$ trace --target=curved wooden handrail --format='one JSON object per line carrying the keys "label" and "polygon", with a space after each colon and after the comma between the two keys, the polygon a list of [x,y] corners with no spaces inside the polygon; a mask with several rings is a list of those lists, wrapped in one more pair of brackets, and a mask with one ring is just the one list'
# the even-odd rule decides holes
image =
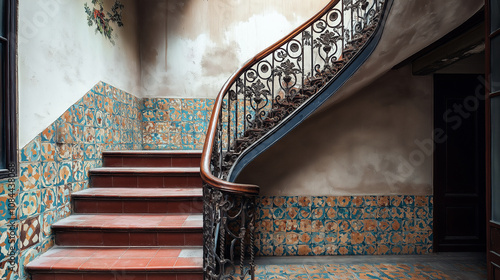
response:
{"label": "curved wooden handrail", "polygon": [[259,192],[259,187],[255,185],[232,183],[218,178],[213,175],[210,168],[213,149],[219,118],[218,117],[221,112],[223,100],[226,94],[232,85],[240,75],[260,61],[280,48],[285,43],[304,32],[305,30],[331,10],[341,0],[333,0],[323,8],[323,9],[310,19],[283,38],[261,52],[248,61],[236,72],[229,78],[220,91],[215,102],[205,142],[201,160],[201,176],[204,181],[214,187],[228,192],[237,193],[245,195],[257,195]]}

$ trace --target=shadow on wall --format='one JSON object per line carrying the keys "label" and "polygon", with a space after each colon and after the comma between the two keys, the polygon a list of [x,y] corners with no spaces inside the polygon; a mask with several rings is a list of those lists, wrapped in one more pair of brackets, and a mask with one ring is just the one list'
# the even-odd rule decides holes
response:
{"label": "shadow on wall", "polygon": [[432,77],[413,77],[409,66],[399,70],[391,71],[377,81],[340,103],[307,120],[247,166],[236,181],[247,183],[252,183],[261,186],[262,195],[382,195],[392,194],[425,195],[432,194],[432,156],[427,157],[417,166],[407,167],[409,154],[419,147],[414,142],[431,137],[433,126]]}

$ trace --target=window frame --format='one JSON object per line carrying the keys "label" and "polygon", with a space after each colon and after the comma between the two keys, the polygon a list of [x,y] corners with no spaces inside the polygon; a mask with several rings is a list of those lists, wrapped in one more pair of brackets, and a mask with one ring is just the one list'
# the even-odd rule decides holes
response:
{"label": "window frame", "polygon": [[4,69],[4,96],[1,96],[3,109],[3,114],[0,119],[4,128],[4,133],[5,140],[2,147],[5,151],[5,155],[1,155],[6,165],[6,169],[0,169],[0,179],[11,178],[17,176],[18,155],[17,154],[17,100],[17,69],[16,65],[17,39],[17,0],[6,0],[6,36],[7,41],[5,53],[0,55],[4,56],[5,62]]}

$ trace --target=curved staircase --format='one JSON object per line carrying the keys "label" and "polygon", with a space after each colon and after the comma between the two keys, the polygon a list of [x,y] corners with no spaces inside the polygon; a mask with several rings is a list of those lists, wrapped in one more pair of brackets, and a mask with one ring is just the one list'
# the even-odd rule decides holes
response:
{"label": "curved staircase", "polygon": [[379,42],[393,0],[332,0],[324,9],[284,38],[257,55],[231,76],[222,88],[215,102],[203,152],[201,164],[201,173],[204,184],[204,265],[205,279],[255,278],[254,254],[256,202],[259,186],[234,183],[245,166],[301,123],[339,90],[371,55]]}
{"label": "curved staircase", "polygon": [[28,265],[26,270],[32,274],[32,280],[136,279],[173,279],[180,280],[203,279],[202,262],[202,197],[201,180],[199,171],[200,151],[116,151],[103,153],[103,167],[89,171],[91,188],[74,193],[72,197],[74,214],[54,224],[51,229],[55,235],[55,246]]}

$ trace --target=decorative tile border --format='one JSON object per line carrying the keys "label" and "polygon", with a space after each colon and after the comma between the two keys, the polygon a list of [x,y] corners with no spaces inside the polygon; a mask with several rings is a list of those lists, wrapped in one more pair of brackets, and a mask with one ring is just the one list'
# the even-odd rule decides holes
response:
{"label": "decorative tile border", "polygon": [[400,254],[424,254],[432,252],[433,206],[433,196],[402,196],[268,196],[259,198],[256,225],[256,240],[255,245],[259,256],[310,256],[333,255],[371,255]]}

